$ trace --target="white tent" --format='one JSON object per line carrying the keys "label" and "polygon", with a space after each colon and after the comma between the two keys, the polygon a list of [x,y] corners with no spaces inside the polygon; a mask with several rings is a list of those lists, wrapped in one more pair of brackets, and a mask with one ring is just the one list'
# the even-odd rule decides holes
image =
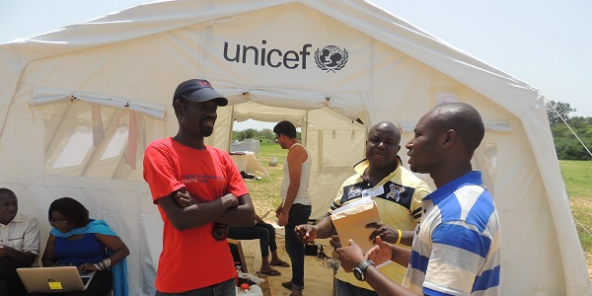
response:
{"label": "white tent", "polygon": [[[132,295],[153,295],[153,281],[161,245],[161,221],[142,176],[143,148],[153,139],[174,135],[178,126],[171,107],[172,93],[178,83],[188,78],[204,77],[230,99],[230,106],[220,109],[214,135],[208,139],[209,144],[228,149],[233,120],[254,119],[273,122],[286,119],[302,126],[303,139],[315,159],[311,188],[314,198],[313,216],[319,217],[328,206],[342,180],[353,172],[350,166],[362,158],[366,129],[380,120],[389,120],[401,127],[404,143],[410,139],[415,122],[429,109],[442,101],[466,101],[480,110],[487,127],[486,139],[474,157],[474,168],[481,170],[499,209],[503,237],[501,295],[592,295],[584,257],[577,237],[546,116],[544,98],[536,89],[489,65],[466,54],[406,22],[362,0],[207,0],[199,1],[170,1],[140,6],[46,35],[0,45],[0,186],[11,188],[20,196],[21,211],[36,215],[43,221],[50,201],[62,196],[73,196],[89,207],[93,217],[107,220],[131,248],[129,280]],[[42,241],[47,237],[48,225],[43,224]]]}

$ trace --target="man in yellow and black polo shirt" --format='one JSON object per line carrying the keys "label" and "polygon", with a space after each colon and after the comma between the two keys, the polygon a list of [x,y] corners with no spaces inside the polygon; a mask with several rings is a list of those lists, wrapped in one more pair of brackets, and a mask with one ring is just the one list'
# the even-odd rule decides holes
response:
{"label": "man in yellow and black polo shirt", "polygon": [[[400,149],[400,132],[392,122],[384,121],[373,126],[370,130],[366,147],[366,159],[353,166],[356,173],[345,181],[342,185],[326,216],[314,226],[308,225],[300,225],[303,240],[309,242],[317,238],[327,238],[334,234],[335,229],[331,222],[329,217],[335,209],[359,199],[364,195],[369,194],[376,203],[383,223],[372,223],[367,226],[377,228],[368,239],[372,240],[379,235],[383,241],[410,245],[413,238],[413,231],[421,218],[422,212],[421,199],[431,192],[426,183],[401,166],[401,161],[397,154]],[[337,281],[336,285],[337,295],[344,296],[362,295],[367,296],[378,296],[373,290],[363,279],[357,279],[353,273],[340,269],[336,276]],[[405,274],[406,266],[401,266],[395,263],[390,263],[379,268],[381,272],[388,276],[393,281],[401,283]]]}

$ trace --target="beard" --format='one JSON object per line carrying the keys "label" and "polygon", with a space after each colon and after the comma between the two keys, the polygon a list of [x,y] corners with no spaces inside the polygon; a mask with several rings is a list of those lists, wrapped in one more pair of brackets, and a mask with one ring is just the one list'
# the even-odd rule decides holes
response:
{"label": "beard", "polygon": [[215,123],[215,119],[213,119],[213,121],[210,127],[210,124],[209,124],[212,120],[212,118],[207,118],[201,121],[201,131],[200,129],[201,134],[205,137],[207,137],[211,136],[214,130]]}
{"label": "beard", "polygon": [[202,130],[202,134],[204,137],[208,137],[212,135],[213,131],[213,128],[203,127]]}

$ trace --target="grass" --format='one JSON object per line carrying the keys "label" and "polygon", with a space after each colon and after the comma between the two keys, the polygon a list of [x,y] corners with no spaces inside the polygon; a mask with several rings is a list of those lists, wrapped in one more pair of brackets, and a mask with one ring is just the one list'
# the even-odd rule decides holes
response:
{"label": "grass", "polygon": [[573,216],[581,245],[585,254],[590,278],[592,281],[592,190],[592,161],[560,161],[561,171],[568,194]]}
{"label": "grass", "polygon": [[[589,274],[592,281],[592,235],[589,233],[592,232],[592,162],[588,161],[560,161],[561,170],[566,187],[568,192],[569,200],[580,241],[586,257]],[[257,157],[259,161],[266,168],[272,179],[265,179],[248,181],[247,184],[259,215],[267,222],[273,222],[276,220],[274,212],[276,207],[282,202],[279,196],[279,189],[283,176],[283,167],[285,159],[288,150],[282,150],[280,146],[272,142],[264,142],[260,144],[260,151]],[[277,166],[273,167],[268,166],[274,157],[277,157]]]}
{"label": "grass", "polygon": [[[277,143],[262,142],[260,145],[260,150],[257,156],[258,161],[265,167],[271,178],[269,179],[265,178],[258,180],[247,181],[247,185],[254,203],[257,210],[257,214],[261,216],[266,222],[275,222],[275,210],[281,202],[281,199],[279,193],[279,189],[283,176],[283,167],[287,153],[287,150],[282,149]],[[275,167],[269,166],[275,156],[277,159],[277,164]]]}

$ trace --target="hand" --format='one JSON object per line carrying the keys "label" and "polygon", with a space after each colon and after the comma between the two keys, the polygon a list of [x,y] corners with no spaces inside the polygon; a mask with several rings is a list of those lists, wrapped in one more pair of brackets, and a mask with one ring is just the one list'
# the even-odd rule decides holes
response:
{"label": "hand", "polygon": [[338,259],[340,260],[341,265],[346,272],[352,272],[354,267],[359,266],[357,265],[366,259],[362,250],[354,241],[350,239],[349,242],[349,246],[340,248],[335,251],[338,255]]}
{"label": "hand", "polygon": [[224,206],[228,208],[235,207],[239,206],[239,202],[237,197],[233,194],[231,193],[229,193],[221,197],[222,203]]}
{"label": "hand", "polygon": [[295,231],[299,239],[305,243],[309,243],[315,240],[317,236],[317,230],[314,226],[306,224],[302,224],[295,227],[294,231]]}
{"label": "hand", "polygon": [[173,196],[175,201],[179,206],[184,208],[189,206],[195,204],[195,202],[191,197],[191,196],[187,190],[183,188],[175,192]]}
{"label": "hand", "polygon": [[372,232],[369,238],[369,240],[374,242],[376,237],[380,237],[381,238],[383,242],[396,243],[398,239],[398,231],[385,224],[381,222],[373,222],[366,225],[366,228],[376,228],[376,230]]}
{"label": "hand", "polygon": [[285,213],[280,213],[280,215],[278,217],[278,225],[281,226],[286,226],[288,222],[288,215],[284,214]]}
{"label": "hand", "polygon": [[383,263],[388,261],[392,259],[393,250],[392,245],[383,241],[379,235],[375,241],[375,245],[366,253],[365,257],[370,260],[374,262],[377,266]]}
{"label": "hand", "polygon": [[94,265],[96,264],[90,263],[85,263],[81,265],[78,268],[79,271],[82,272],[95,271],[99,271],[99,269]]}
{"label": "hand", "polygon": [[8,257],[12,256],[10,255],[14,249],[10,247],[6,246],[0,246],[0,258]]}
{"label": "hand", "polygon": [[339,236],[335,235],[334,234],[331,238],[330,243],[331,247],[332,245],[334,249],[340,248],[342,247],[341,242]]}
{"label": "hand", "polygon": [[281,204],[276,208],[275,213],[276,218],[280,219],[279,218],[279,217],[283,210],[283,204]]}

